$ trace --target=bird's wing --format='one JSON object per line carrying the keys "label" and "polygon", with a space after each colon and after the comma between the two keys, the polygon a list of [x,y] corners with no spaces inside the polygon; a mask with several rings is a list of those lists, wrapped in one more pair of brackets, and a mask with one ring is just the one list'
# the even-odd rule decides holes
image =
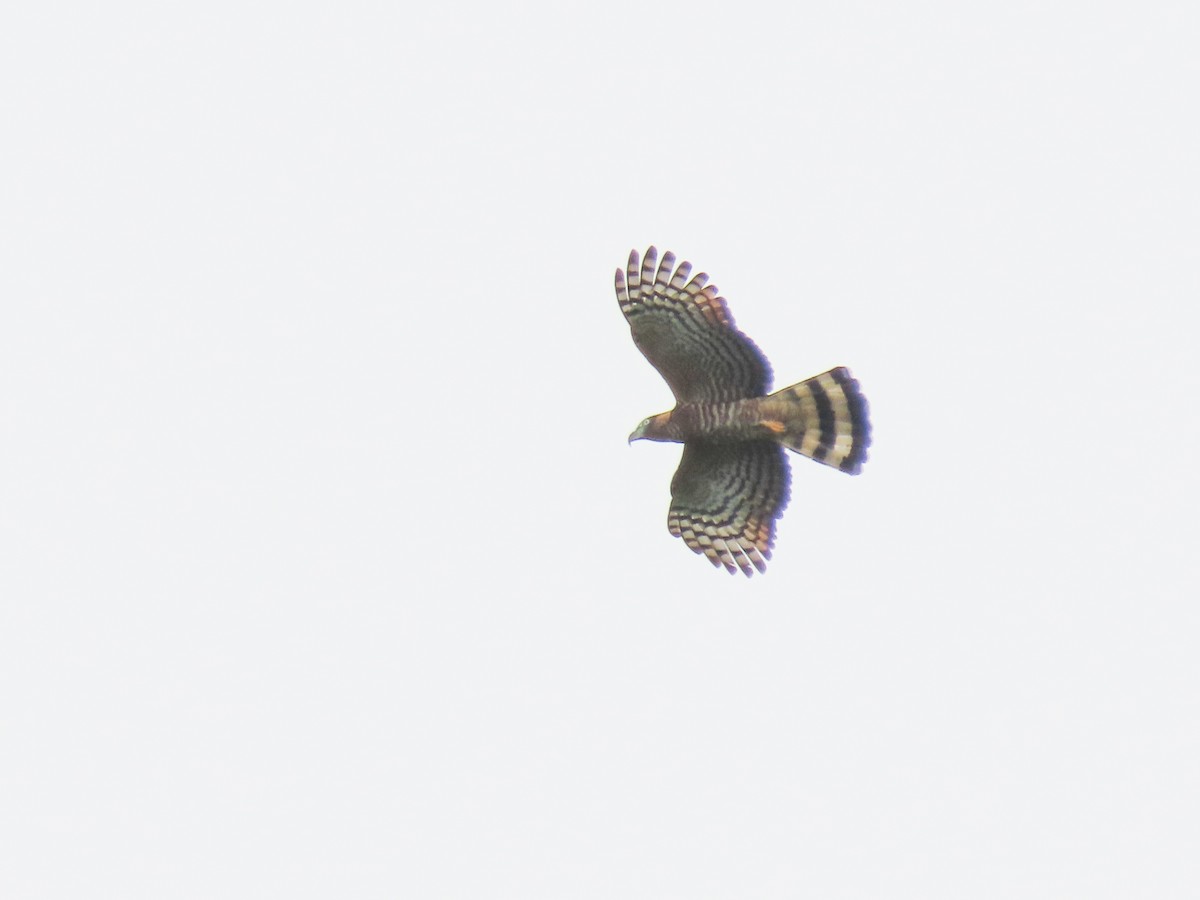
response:
{"label": "bird's wing", "polygon": [[754,343],[737,329],[725,301],[703,272],[691,277],[692,265],[685,261],[675,268],[675,256],[667,251],[659,262],[656,250],[652,245],[641,262],[636,251],[631,252],[626,270],[616,270],[615,286],[620,307],[630,325],[635,344],[667,382],[679,403],[720,402],[764,395],[772,381],[769,363]]}
{"label": "bird's wing", "polygon": [[784,449],[772,441],[729,443],[690,441],[685,444],[682,458],[671,484],[672,497],[668,525],[672,534],[683,538],[692,551],[703,554],[716,566],[723,566],[732,573],[739,569],[749,576],[754,568],[764,573],[774,540],[775,523],[788,503],[790,472]]}

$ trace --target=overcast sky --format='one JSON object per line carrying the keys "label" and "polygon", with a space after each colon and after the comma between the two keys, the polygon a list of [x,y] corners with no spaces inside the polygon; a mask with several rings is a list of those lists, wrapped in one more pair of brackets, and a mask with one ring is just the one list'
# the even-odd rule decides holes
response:
{"label": "overcast sky", "polygon": [[[1200,581],[1197,556],[1200,245],[1200,16],[1194,3],[560,4],[23,4],[0,16],[0,611],[0,892],[4,897],[823,898],[1195,897],[1200,889]],[[638,420],[672,406],[670,391],[634,347],[612,292],[613,269],[652,242],[707,270],[784,385],[848,365],[870,399],[875,442],[857,479],[793,456],[793,493],[768,574],[748,580],[712,569],[665,529],[676,445],[625,442]]]}

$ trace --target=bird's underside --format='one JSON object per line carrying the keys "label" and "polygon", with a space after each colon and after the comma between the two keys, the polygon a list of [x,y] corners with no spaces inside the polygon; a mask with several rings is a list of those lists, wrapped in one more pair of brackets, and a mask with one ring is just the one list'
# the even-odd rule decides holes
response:
{"label": "bird's underside", "polygon": [[676,399],[675,409],[644,420],[629,438],[684,443],[683,455],[671,486],[672,500],[668,520],[670,533],[683,538],[689,547],[732,573],[764,572],[772,550],[776,522],[788,503],[790,475],[785,448],[851,474],[859,474],[870,442],[868,406],[849,370],[840,367],[770,394],[771,367],[753,342],[737,330],[724,300],[703,272],[694,276],[689,262],[676,263],[670,251],[659,261],[655,247],[649,247],[643,260],[633,250],[626,269],[616,271],[616,293],[636,345],[669,384]]}

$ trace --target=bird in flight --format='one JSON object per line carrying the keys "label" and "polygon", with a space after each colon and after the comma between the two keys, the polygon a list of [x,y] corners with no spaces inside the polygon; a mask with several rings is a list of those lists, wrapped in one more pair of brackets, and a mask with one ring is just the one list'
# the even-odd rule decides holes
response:
{"label": "bird in flight", "polygon": [[632,250],[626,269],[616,269],[615,288],[620,307],[630,326],[634,343],[667,382],[677,400],[674,409],[643,420],[628,438],[684,443],[682,458],[672,481],[668,528],[690,548],[731,573],[764,572],[774,543],[775,524],[789,500],[790,471],[785,448],[852,475],[860,473],[871,441],[867,401],[847,368],[839,367],[770,394],[771,367],[757,346],[736,328],[725,301],[703,272],[692,276],[692,265],[667,252],[660,258],[652,245],[642,259]]}

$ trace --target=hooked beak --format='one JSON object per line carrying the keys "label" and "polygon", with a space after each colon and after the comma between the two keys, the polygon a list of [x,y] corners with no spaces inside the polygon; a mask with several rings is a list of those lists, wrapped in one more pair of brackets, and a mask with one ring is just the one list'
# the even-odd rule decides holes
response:
{"label": "hooked beak", "polygon": [[628,444],[631,445],[635,440],[644,439],[645,435],[646,423],[643,422],[628,436]]}

